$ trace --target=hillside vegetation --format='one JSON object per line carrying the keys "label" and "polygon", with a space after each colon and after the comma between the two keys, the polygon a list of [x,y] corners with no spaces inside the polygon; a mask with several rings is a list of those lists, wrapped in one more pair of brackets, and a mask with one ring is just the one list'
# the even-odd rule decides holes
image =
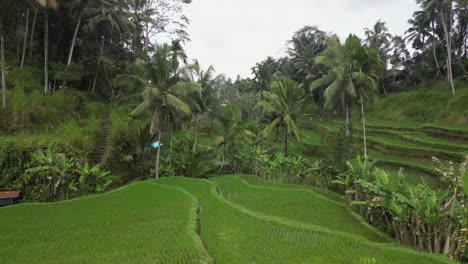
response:
{"label": "hillside vegetation", "polygon": [[[443,257],[416,252],[404,247],[393,245],[386,236],[363,223],[342,204],[324,197],[306,189],[265,185],[258,181],[256,186],[249,185],[236,176],[216,178],[212,181],[181,178],[166,178],[150,183],[139,183],[102,195],[54,204],[30,204],[0,209],[0,233],[8,235],[2,238],[0,250],[0,263],[11,263],[37,261],[44,263],[80,263],[92,261],[130,263],[253,263],[452,263]],[[336,221],[342,220],[348,224],[340,226]],[[265,197],[277,197],[278,203]]]}
{"label": "hillside vegetation", "polygon": [[[243,65],[245,75],[217,72],[203,56],[199,60],[185,50],[189,41],[200,42],[199,36],[190,37],[190,19],[185,13],[186,6],[200,8],[203,1],[181,0],[0,0],[0,205],[24,204],[0,209],[0,263],[413,263],[448,263],[452,260],[468,261],[468,71],[468,36],[466,0],[417,0],[404,36],[391,33],[386,22],[378,19],[373,25],[359,25],[359,32],[342,35],[314,26],[314,16],[286,40],[280,56],[264,58],[253,65]],[[222,53],[233,53],[226,66],[241,65],[247,61],[245,55],[264,48],[257,34],[225,41],[252,40],[234,50],[221,50],[219,41],[204,43],[205,53],[227,59]],[[218,16],[211,22],[217,25],[255,10],[234,8],[239,16]],[[268,5],[288,12],[295,2],[268,1]],[[281,29],[286,17],[271,22],[272,28]],[[193,12],[194,20],[212,11],[204,7],[202,12]],[[21,195],[15,198],[2,198],[4,191]],[[225,31],[206,29],[202,33],[215,35]],[[307,2],[312,8],[320,8],[324,3]]]}
{"label": "hillside vegetation", "polygon": [[0,243],[0,263],[111,263],[192,263],[209,261],[199,238],[196,234],[196,216],[197,204],[196,199],[189,194],[179,189],[148,183],[137,183],[106,194],[51,204],[25,204],[9,208],[0,208],[0,232],[2,236]]}
{"label": "hillside vegetation", "polygon": [[400,121],[424,123],[445,123],[462,126],[468,128],[468,83],[459,81],[456,85],[458,92],[457,96],[455,97],[446,92],[447,88],[447,83],[443,81],[427,81],[418,85],[415,90],[411,91],[395,93],[376,100],[370,108],[368,114],[371,119],[382,119],[401,122]]}

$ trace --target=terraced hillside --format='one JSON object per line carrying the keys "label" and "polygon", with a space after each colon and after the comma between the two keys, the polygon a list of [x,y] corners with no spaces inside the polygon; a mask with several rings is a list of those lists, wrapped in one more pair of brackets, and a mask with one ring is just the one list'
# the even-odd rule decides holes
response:
{"label": "terraced hillside", "polygon": [[201,242],[196,234],[196,217],[197,203],[195,198],[182,190],[150,183],[138,183],[107,194],[103,195],[57,203],[43,204],[26,204],[12,207],[0,208],[0,263],[161,263],[187,263],[208,262],[209,260]]}
{"label": "terraced hillside", "polygon": [[0,209],[0,263],[227,263],[453,263],[443,256],[421,253],[408,248],[393,244],[390,238],[365,224],[342,203],[340,197],[325,191],[321,194],[301,186],[268,184],[254,177],[225,176],[208,180],[181,178],[165,178],[152,182],[138,183],[107,194],[53,204],[28,204]]}
{"label": "terraced hillside", "polygon": [[[262,195],[254,196],[254,201],[246,202],[251,199],[229,201],[219,194],[229,192],[233,196],[241,197],[245,195],[256,195],[247,189],[252,188],[236,177],[217,178],[212,181],[181,178],[166,178],[157,182],[161,184],[166,184],[183,188],[198,198],[201,205],[201,238],[205,243],[209,253],[217,263],[446,263],[450,263],[444,257],[421,253],[387,243],[380,243],[372,242],[364,236],[369,235],[377,240],[385,240],[385,236],[377,234],[367,226],[358,222],[351,224],[357,229],[361,229],[361,235],[329,229],[330,225],[321,226],[319,221],[315,221],[321,217],[334,217],[327,211],[316,211],[317,217],[311,217],[315,212],[298,215],[294,214],[306,209],[302,206],[311,200],[295,200],[298,199],[318,199],[317,203],[322,202],[332,204],[340,208],[340,203],[335,203],[313,193],[307,198],[304,191],[299,188],[286,189],[267,187],[258,187],[255,191],[263,190],[262,194],[270,198],[278,192],[287,192],[280,196],[286,202],[282,204],[269,203],[269,208],[263,206],[265,202]],[[349,220],[352,216],[343,205],[341,214]],[[285,203],[290,206],[284,208]],[[295,197],[289,201],[290,196]],[[315,210],[311,208],[306,210]]]}
{"label": "terraced hillside", "polygon": [[[376,160],[378,165],[389,170],[398,171],[400,167],[404,168],[409,182],[413,183],[417,183],[423,180],[427,183],[433,185],[437,185],[439,180],[432,167],[435,164],[430,160],[434,156],[445,162],[451,161],[456,162],[462,161],[464,156],[468,155],[468,126],[460,125],[425,124],[411,122],[370,121],[367,124],[367,141],[369,149],[370,158]],[[303,129],[303,134],[315,133],[315,144],[310,144],[306,141],[302,143],[302,151],[296,152],[307,156],[311,152],[310,159],[316,159],[320,154],[320,149],[321,143],[317,143],[317,138],[324,137],[326,133],[337,132],[343,127],[343,122],[339,121],[331,122],[313,122]],[[358,122],[353,123],[355,141],[362,143],[362,124]]]}

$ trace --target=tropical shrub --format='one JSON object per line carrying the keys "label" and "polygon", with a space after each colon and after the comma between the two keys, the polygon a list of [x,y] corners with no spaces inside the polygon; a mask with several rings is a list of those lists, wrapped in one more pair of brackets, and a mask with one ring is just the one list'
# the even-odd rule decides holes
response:
{"label": "tropical shrub", "polygon": [[447,166],[434,157],[433,159],[436,164],[434,169],[441,177],[443,185],[441,189],[434,189],[423,183],[413,186],[407,183],[401,170],[396,176],[373,165],[375,164],[359,157],[347,162],[347,170],[333,182],[345,186],[348,200],[369,222],[394,235],[397,240],[401,243],[417,246],[419,250],[437,253],[443,253],[458,260],[464,255],[466,240],[466,215],[464,187],[464,181],[466,181],[468,166],[468,156],[458,169],[452,162]]}
{"label": "tropical shrub", "polygon": [[[2,155],[1,164],[2,171],[7,172],[0,182],[0,187],[16,189],[22,190],[25,201],[49,201],[66,199],[75,196],[79,193],[82,195],[92,192],[103,192],[112,182],[112,178],[108,172],[102,170],[97,166],[90,168],[87,162],[83,163],[71,155],[53,148],[48,148],[44,150],[38,149],[30,155],[26,155],[26,151],[19,148],[14,148],[12,141],[7,141],[7,147],[2,147],[2,153],[9,149],[14,151],[8,156]],[[13,158],[15,157],[19,159],[16,162]]]}
{"label": "tropical shrub", "polygon": [[212,147],[197,145],[194,148],[195,138],[192,134],[187,133],[182,138],[174,140],[172,148],[169,153],[165,152],[165,154],[169,154],[163,160],[161,168],[161,176],[183,176],[195,178],[206,178],[214,174],[216,170],[215,160],[216,156],[216,152]]}

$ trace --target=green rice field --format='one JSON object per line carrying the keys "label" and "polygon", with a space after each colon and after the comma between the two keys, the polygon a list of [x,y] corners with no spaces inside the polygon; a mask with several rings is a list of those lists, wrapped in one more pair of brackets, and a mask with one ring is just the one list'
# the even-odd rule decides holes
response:
{"label": "green rice field", "polygon": [[241,176],[232,175],[205,180],[178,177],[166,178],[155,181],[138,183],[104,194],[57,203],[41,204],[26,204],[0,209],[0,263],[452,263],[443,256],[423,253],[395,244],[392,239],[366,224],[343,203],[338,195],[325,192],[320,193],[304,186],[265,183],[253,176]]}

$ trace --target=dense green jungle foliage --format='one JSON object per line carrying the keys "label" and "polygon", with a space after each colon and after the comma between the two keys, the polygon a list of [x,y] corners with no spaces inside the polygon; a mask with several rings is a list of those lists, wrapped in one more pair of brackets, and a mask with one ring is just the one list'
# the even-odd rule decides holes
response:
{"label": "dense green jungle foliage", "polygon": [[[113,195],[119,199],[139,197],[127,192],[132,188],[174,203],[170,193],[185,194],[177,198],[187,211],[196,211],[195,199],[207,204],[218,213],[207,216],[215,220],[224,213],[235,216],[235,206],[262,213],[253,217],[239,216],[252,230],[262,225],[274,225],[273,239],[283,236],[283,231],[263,216],[290,217],[292,221],[321,226],[341,233],[339,218],[353,228],[351,233],[376,241],[388,235],[399,243],[411,246],[423,252],[442,254],[456,260],[464,260],[467,235],[466,185],[468,181],[468,57],[467,2],[462,0],[418,0],[421,9],[415,12],[405,36],[392,35],[382,20],[365,30],[363,39],[351,33],[343,42],[337,35],[314,26],[305,26],[297,31],[287,43],[287,54],[280,58],[269,57],[252,67],[252,78],[231,78],[216,74],[213,66],[204,68],[184,51],[184,44],[191,39],[185,30],[190,21],[182,12],[191,0],[71,0],[22,1],[2,0],[0,4],[0,46],[2,107],[0,111],[0,190],[21,190],[24,202],[54,202],[107,191],[135,181],[180,176],[216,180],[162,179],[164,185],[176,186],[177,191],[159,185],[160,194],[148,191],[153,183],[136,185]],[[265,188],[262,196],[237,182],[221,177],[230,174],[249,175],[266,185],[310,189],[339,203],[348,209],[336,208],[333,222],[307,215],[282,215],[283,201],[277,201],[275,208],[258,200],[276,198]],[[197,258],[211,261],[197,239],[196,246],[187,242],[198,238],[191,233],[180,235],[158,255],[162,263],[172,257],[165,254],[171,250],[178,251],[173,261],[190,262]],[[256,262],[255,253],[246,257],[228,256],[228,246],[211,233],[206,235],[215,246],[220,259]],[[392,255],[374,244],[359,261],[351,254],[356,263],[379,263],[374,257],[379,255],[385,263]],[[170,220],[177,219],[171,230],[193,225],[194,217],[184,218],[185,210],[175,212],[164,211]],[[350,216],[359,213],[367,222],[385,233],[362,230],[361,222]],[[332,249],[334,232],[324,234],[324,254]],[[221,187],[223,199],[211,194],[214,182]],[[108,248],[103,247],[95,260],[107,262],[115,259],[101,254]],[[322,210],[321,205],[298,194],[297,199],[304,198],[316,210]],[[8,256],[7,261],[28,261],[27,256]],[[294,229],[304,239],[312,228],[307,226],[304,230]],[[345,245],[367,245],[347,237]],[[235,230],[235,243],[247,243]],[[156,232],[169,237],[169,231],[159,226]],[[299,259],[306,254],[304,250],[288,257]],[[146,223],[144,227],[152,229],[159,223]],[[66,215],[68,211],[57,203],[61,214]],[[77,255],[74,262],[89,261]],[[163,35],[173,40],[157,42]],[[414,260],[420,255],[405,252]],[[160,208],[151,202],[148,207]],[[79,200],[83,205],[91,200]],[[102,196],[104,204],[109,196]],[[144,219],[155,217],[149,213]],[[291,245],[284,245],[283,252]]]}

